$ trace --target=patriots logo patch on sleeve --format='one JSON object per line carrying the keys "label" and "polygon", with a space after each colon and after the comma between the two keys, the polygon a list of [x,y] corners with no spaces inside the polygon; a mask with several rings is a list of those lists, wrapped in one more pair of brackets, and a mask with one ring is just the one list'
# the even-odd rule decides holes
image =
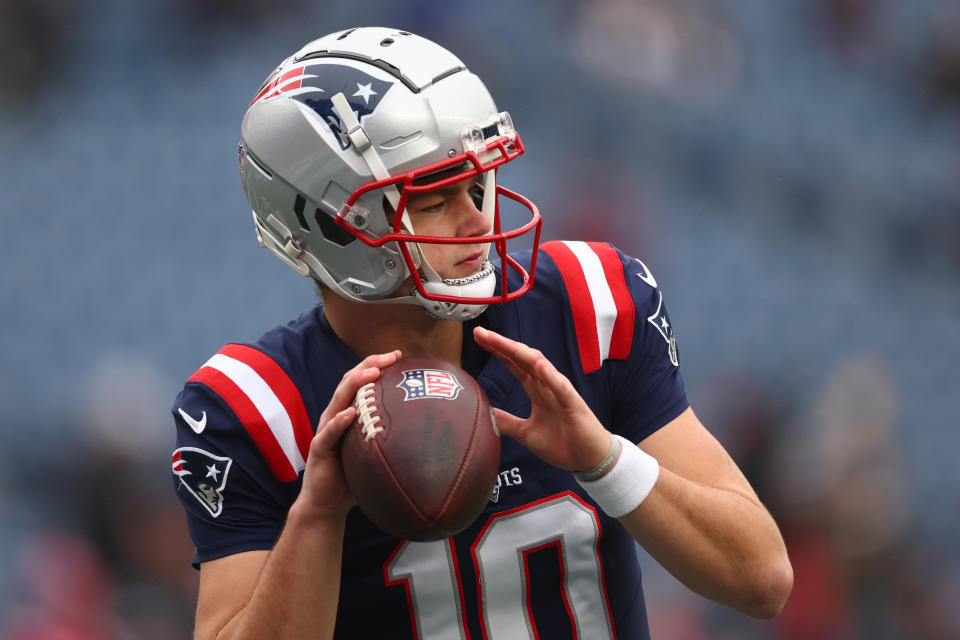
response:
{"label": "patriots logo patch on sleeve", "polygon": [[655,313],[647,318],[648,322],[656,328],[666,342],[669,356],[671,362],[674,366],[678,366],[678,353],[674,331],[664,304],[662,293],[658,291],[659,297],[658,307]]}
{"label": "patriots logo patch on sleeve", "polygon": [[184,447],[174,451],[172,458],[172,473],[179,478],[181,483],[207,510],[213,517],[217,517],[222,511],[224,499],[222,493],[226,486],[227,478],[233,459],[214,455],[196,447]]}

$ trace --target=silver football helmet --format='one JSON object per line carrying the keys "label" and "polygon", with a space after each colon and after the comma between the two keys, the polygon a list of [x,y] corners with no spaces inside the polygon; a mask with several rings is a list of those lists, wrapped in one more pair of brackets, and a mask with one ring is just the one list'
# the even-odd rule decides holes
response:
{"label": "silver football helmet", "polygon": [[[258,241],[301,274],[317,279],[345,298],[363,302],[418,304],[435,317],[463,320],[473,318],[493,302],[506,302],[524,294],[532,286],[534,266],[528,272],[506,254],[506,240],[532,232],[535,256],[542,222],[536,207],[527,199],[496,184],[497,168],[523,154],[523,145],[507,112],[499,112],[484,84],[447,50],[422,37],[388,28],[370,27],[337,32],[313,41],[282,62],[266,79],[243,117],[239,157],[243,185],[253,212]],[[418,235],[405,211],[407,197],[468,179],[476,178],[475,202],[491,222],[492,232],[483,239]],[[425,259],[420,243],[471,244],[492,243],[500,257],[502,287],[495,293],[496,273],[488,260],[476,274],[455,280],[442,278]],[[530,211],[530,220],[513,231],[500,230],[499,195],[514,200]],[[521,286],[508,291],[507,267],[521,274]],[[411,291],[397,291],[412,276]]]}

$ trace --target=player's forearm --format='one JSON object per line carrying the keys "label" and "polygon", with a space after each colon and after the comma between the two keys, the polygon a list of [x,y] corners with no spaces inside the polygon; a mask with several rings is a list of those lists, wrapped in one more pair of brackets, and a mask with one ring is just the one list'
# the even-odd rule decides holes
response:
{"label": "player's forearm", "polygon": [[314,518],[295,504],[291,509],[282,534],[268,557],[249,602],[214,638],[218,640],[264,639],[277,640],[311,638],[324,639],[333,637],[338,602],[345,517],[330,520]]}
{"label": "player's forearm", "polygon": [[793,574],[783,541],[775,522],[763,506],[752,499],[735,492],[706,486],[685,479],[662,467],[655,488],[640,506],[620,520],[647,552],[676,577],[697,593],[756,617],[771,617],[780,611],[792,587]]}

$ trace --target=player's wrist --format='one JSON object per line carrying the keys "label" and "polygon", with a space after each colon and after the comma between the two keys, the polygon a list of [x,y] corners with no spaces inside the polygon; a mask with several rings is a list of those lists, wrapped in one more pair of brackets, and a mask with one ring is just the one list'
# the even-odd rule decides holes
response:
{"label": "player's wrist", "polygon": [[[609,443],[602,459],[596,465],[584,470],[574,470],[573,475],[580,481],[593,481],[605,476],[615,464],[619,457],[622,446],[620,441],[610,433],[605,431]],[[596,454],[592,457],[596,460]]]}
{"label": "player's wrist", "polygon": [[314,527],[321,526],[341,527],[345,525],[347,515],[352,505],[341,505],[334,507],[322,507],[312,504],[308,500],[298,499],[291,505],[286,518],[288,524]]}
{"label": "player's wrist", "polygon": [[613,517],[619,518],[633,511],[645,500],[652,490],[659,476],[660,466],[657,460],[626,439],[617,435],[612,435],[619,448],[615,461],[600,472],[593,470],[595,479],[587,479],[583,474],[575,473],[576,480],[605,513]]}
{"label": "player's wrist", "polygon": [[611,433],[599,423],[595,421],[595,428],[590,429],[587,435],[581,436],[576,444],[570,452],[572,457],[569,466],[564,466],[567,470],[575,474],[588,474],[590,480],[600,476],[594,471],[605,463],[608,468],[614,461],[608,459],[611,453],[617,446],[616,441]]}

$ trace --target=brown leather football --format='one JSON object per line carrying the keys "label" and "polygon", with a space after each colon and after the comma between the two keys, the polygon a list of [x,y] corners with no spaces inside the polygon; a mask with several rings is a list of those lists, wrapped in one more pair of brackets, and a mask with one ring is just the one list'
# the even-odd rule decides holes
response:
{"label": "brown leather football", "polygon": [[442,539],[463,530],[480,514],[489,498],[499,472],[500,437],[488,399],[473,377],[460,368],[444,360],[430,357],[407,357],[382,370],[380,378],[359,390],[354,402],[359,414],[343,439],[341,451],[346,480],[362,511],[381,530],[395,536],[417,541]]}

